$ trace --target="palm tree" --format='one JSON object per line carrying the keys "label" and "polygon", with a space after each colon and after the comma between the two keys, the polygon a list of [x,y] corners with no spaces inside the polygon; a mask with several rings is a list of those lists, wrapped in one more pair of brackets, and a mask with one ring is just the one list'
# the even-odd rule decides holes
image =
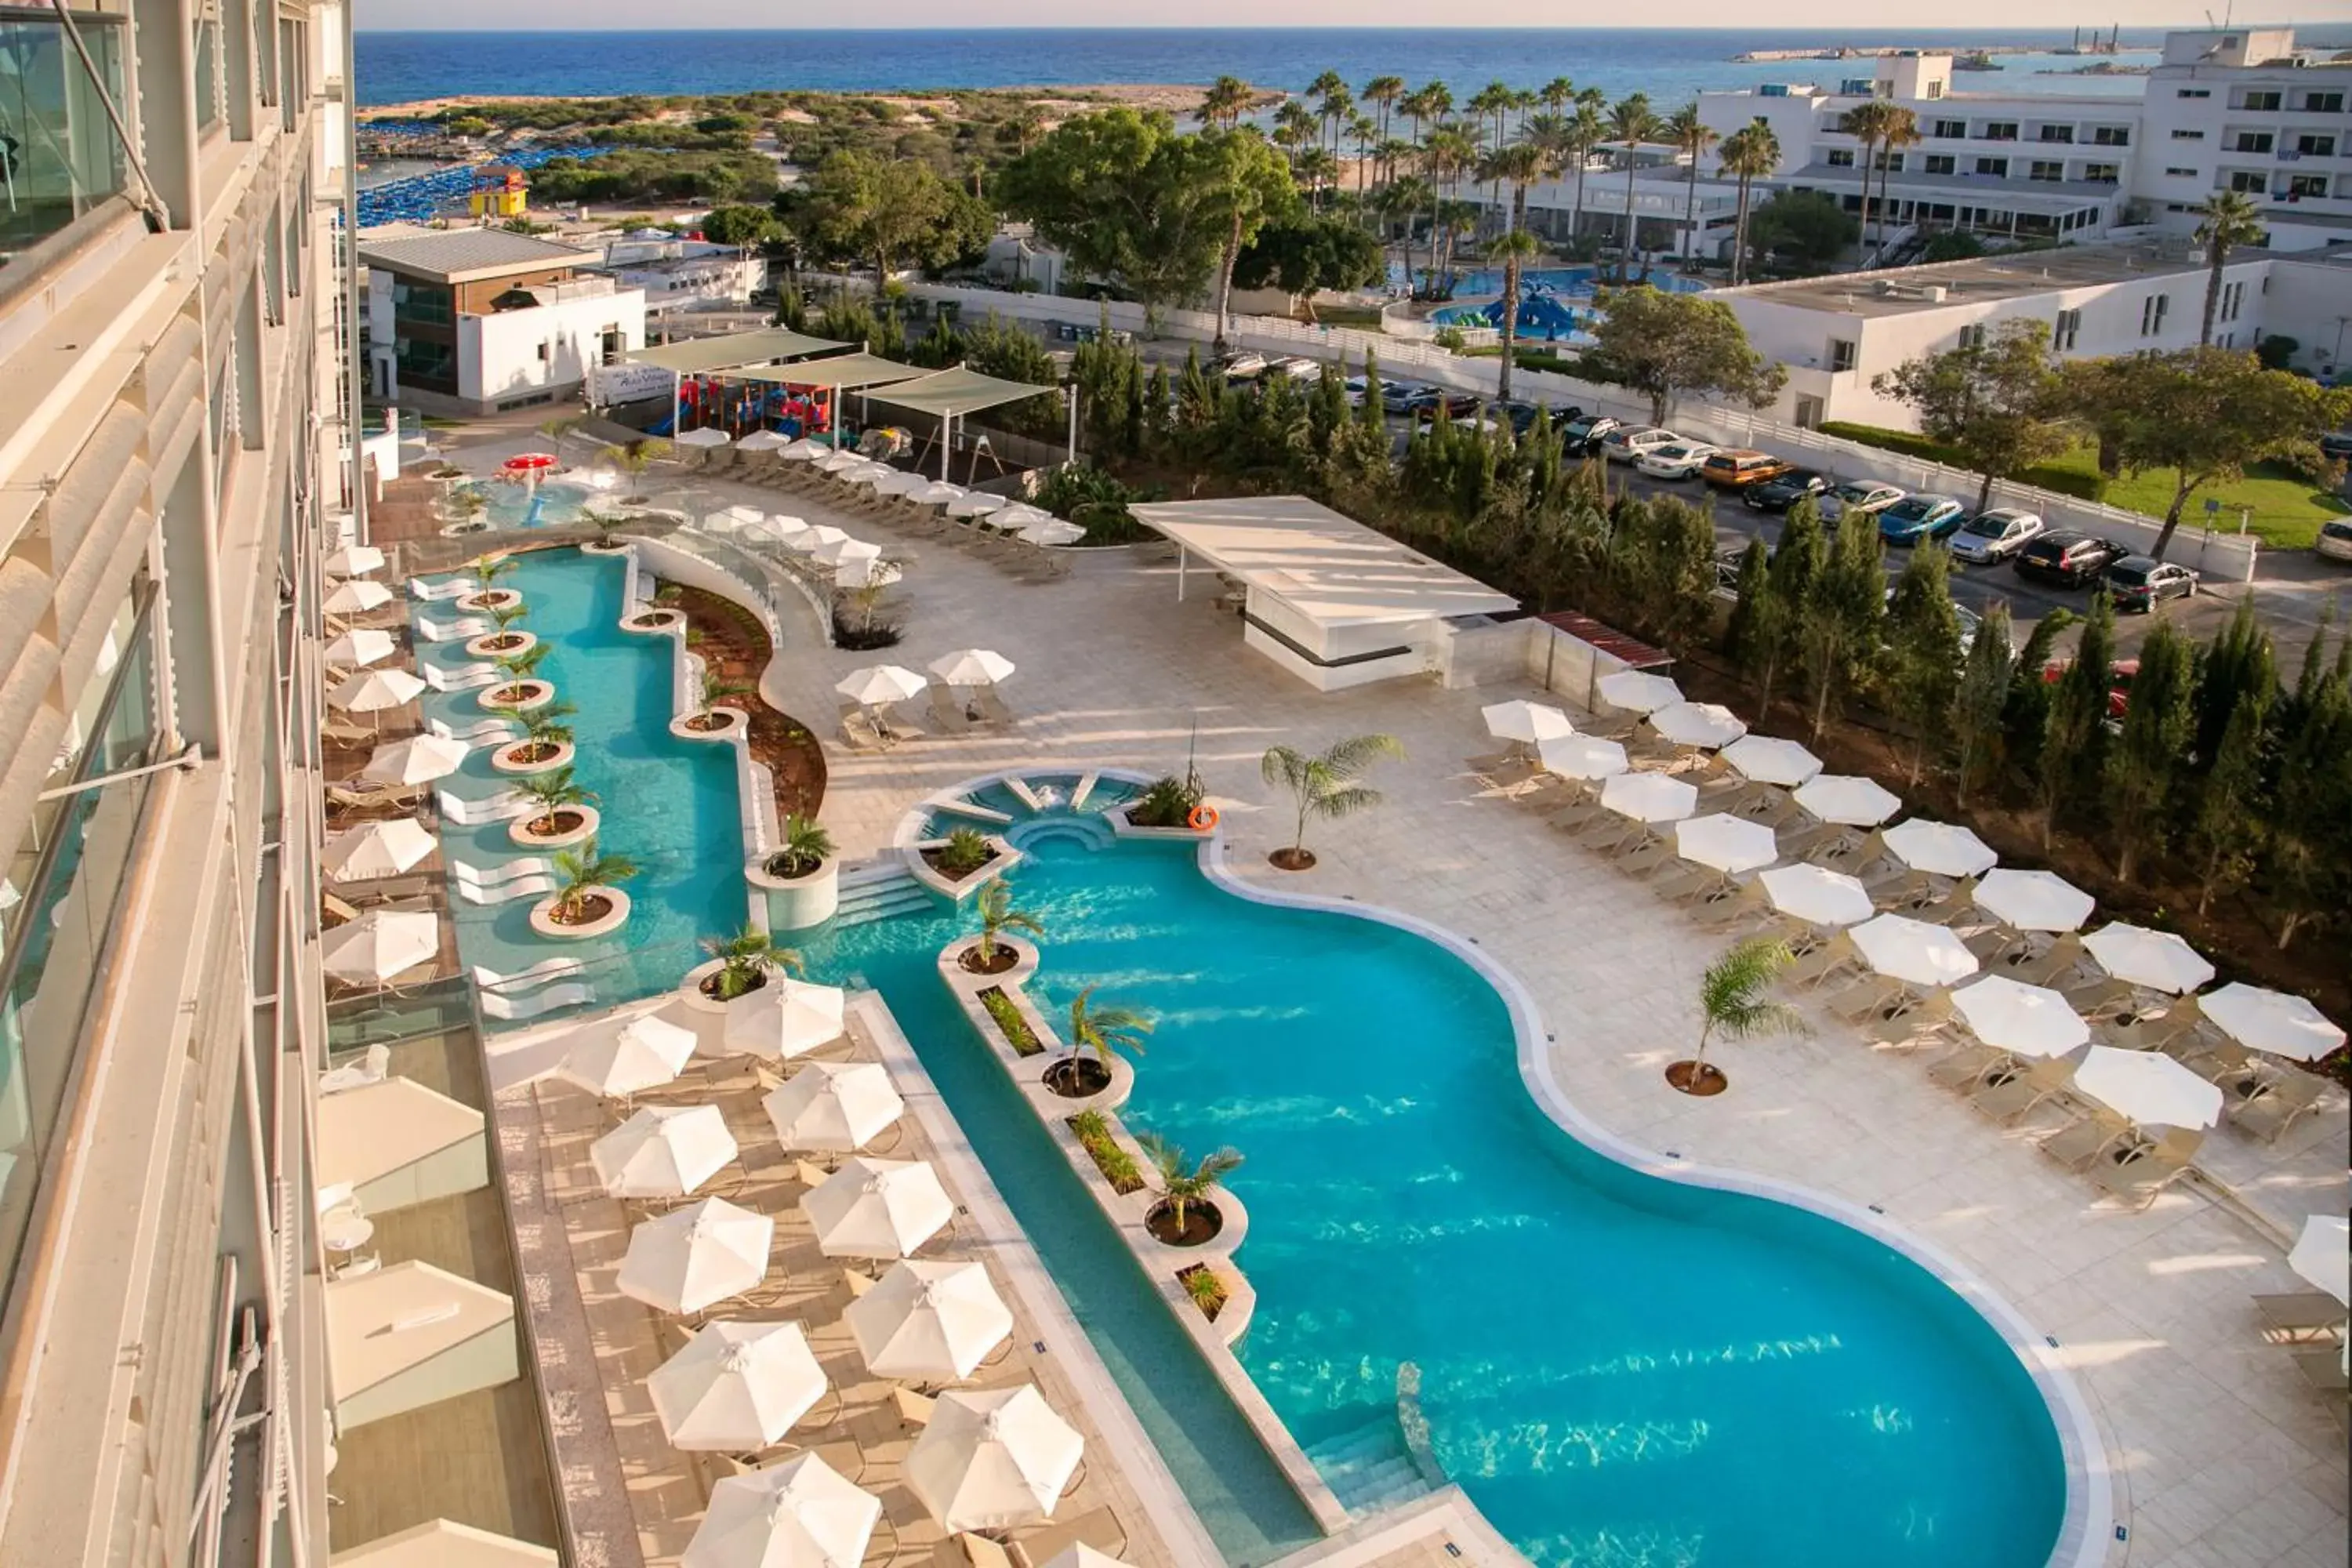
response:
{"label": "palm tree", "polygon": [[596,545],[609,547],[615,532],[628,523],[626,519],[598,512],[583,511],[575,519],[578,523],[593,531]]}
{"label": "palm tree", "polygon": [[1535,237],[1524,228],[1514,228],[1496,237],[1486,247],[1486,259],[1502,263],[1503,270],[1503,311],[1499,327],[1501,357],[1499,362],[1496,401],[1507,403],[1511,399],[1520,283],[1524,264],[1540,250]]}
{"label": "palm tree", "polygon": [[487,553],[472,560],[467,567],[476,581],[478,594],[488,594],[493,590],[499,579],[515,570],[516,563],[509,556],[500,553]]}
{"label": "palm tree", "polygon": [[1381,210],[1402,217],[1404,272],[1409,286],[1413,275],[1412,263],[1413,218],[1425,206],[1434,206],[1435,194],[1429,182],[1418,174],[1408,174],[1387,184],[1377,195]]}
{"label": "palm tree", "polygon": [[1712,1038],[1740,1039],[1805,1033],[1808,1027],[1802,1015],[1790,1005],[1765,999],[1765,991],[1793,955],[1784,942],[1771,937],[1755,937],[1734,945],[1703,973],[1699,996],[1704,1026],[1692,1058],[1670,1064],[1665,1072],[1670,1084],[1688,1094],[1719,1093],[1726,1081],[1722,1072],[1704,1062],[1706,1050]]}
{"label": "palm tree", "polygon": [[779,946],[766,929],[756,921],[747,921],[741,931],[731,936],[701,938],[698,946],[722,965],[710,980],[718,1000],[729,1002],[759,987],[771,972],[801,973],[804,967],[803,957],[796,950]]}
{"label": "palm tree", "polygon": [[1593,153],[1606,136],[1607,127],[1596,104],[1582,101],[1580,94],[1580,101],[1567,126],[1567,142],[1574,159],[1576,179],[1569,237],[1572,241],[1579,236],[1586,173]]}
{"label": "palm tree", "polygon": [[1242,1154],[1227,1146],[1202,1158],[1197,1164],[1187,1166],[1185,1151],[1156,1133],[1145,1133],[1138,1141],[1161,1176],[1163,1192],[1178,1233],[1182,1234],[1190,1207],[1209,1203],[1211,1192],[1244,1162]]}
{"label": "palm tree", "polygon": [[490,605],[485,612],[495,625],[501,646],[515,626],[528,616],[527,606],[518,604]]}
{"label": "palm tree", "polygon": [[1885,215],[1892,205],[1888,196],[1888,182],[1891,176],[1893,159],[1897,150],[1917,144],[1922,141],[1915,111],[1900,106],[1890,106],[1881,134],[1881,151],[1876,160],[1879,196],[1878,205],[1880,230],[1878,239],[1872,248],[1870,266],[1878,266],[1883,252]]}
{"label": "palm tree", "polygon": [[1320,129],[1316,117],[1306,104],[1297,100],[1287,100],[1277,110],[1270,138],[1292,155],[1294,163],[1310,142],[1319,142]]}
{"label": "palm tree", "polygon": [[1386,140],[1391,110],[1406,94],[1406,85],[1401,76],[1381,75],[1367,82],[1360,94],[1361,100],[1377,106],[1380,140]]}
{"label": "palm tree", "polygon": [[1340,132],[1354,103],[1352,93],[1347,83],[1336,72],[1327,71],[1308,89],[1318,100],[1318,110],[1330,141],[1334,158],[1338,158]]}
{"label": "palm tree", "polygon": [[976,953],[983,969],[993,965],[997,955],[997,938],[1005,931],[1013,931],[1042,936],[1045,927],[1041,917],[1034,912],[1012,907],[1010,885],[1001,878],[985,884],[976,900],[981,926]]}
{"label": "palm tree", "polygon": [[1872,187],[1871,178],[1876,154],[1896,106],[1887,100],[1874,99],[1843,114],[1840,129],[1862,142],[1859,168],[1861,177],[1860,237],[1867,237],[1871,216]]}
{"label": "palm tree", "polygon": [[539,644],[527,648],[499,655],[492,662],[503,679],[498,689],[487,695],[498,700],[512,702],[521,700],[527,694],[523,684],[533,679],[535,671],[551,651],[549,645]]}
{"label": "palm tree", "polygon": [[1570,103],[1575,100],[1577,90],[1570,78],[1562,76],[1554,78],[1534,95],[1550,115],[1557,117],[1564,114]]}
{"label": "palm tree", "polygon": [[572,923],[583,921],[588,899],[600,889],[613,887],[637,875],[639,868],[625,856],[601,854],[596,837],[593,836],[577,847],[556,853],[551,863],[561,880],[555,895],[552,913],[562,921]]}
{"label": "palm tree", "polygon": [[1637,246],[1636,219],[1634,215],[1635,185],[1640,144],[1658,136],[1661,125],[1645,95],[1637,92],[1614,106],[1608,121],[1609,140],[1621,144],[1626,152],[1625,224],[1618,268],[1618,280],[1622,284],[1630,275],[1630,263]]}
{"label": "palm tree", "polygon": [[1250,107],[1253,94],[1248,85],[1234,76],[1218,76],[1206,91],[1196,115],[1205,126],[1231,129]]}
{"label": "palm tree", "polygon": [[572,704],[562,702],[553,702],[522,716],[525,731],[524,741],[534,749],[533,756],[527,760],[537,761],[553,754],[554,749],[572,742],[575,735],[572,728],[563,721],[576,711]]}
{"label": "palm tree", "polygon": [[1267,749],[1262,759],[1262,775],[1266,783],[1290,790],[1297,807],[1294,842],[1288,848],[1275,852],[1274,863],[1285,869],[1304,869],[1315,862],[1304,847],[1304,833],[1310,817],[1337,818],[1379,805],[1381,794],[1356,782],[1377,759],[1403,757],[1403,746],[1391,735],[1374,733],[1339,740],[1319,754],[1307,755],[1283,744]]}
{"label": "palm tree", "polygon": [[698,688],[700,707],[697,717],[707,721],[714,716],[715,708],[724,700],[747,695],[751,689],[740,682],[729,681],[721,673],[706,664],[700,675]]}
{"label": "palm tree", "polygon": [[[1513,91],[1505,82],[1496,80],[1490,82],[1470,100],[1466,108],[1479,119],[1481,132],[1486,117],[1493,117],[1492,146],[1499,151],[1505,142],[1505,121],[1513,101]],[[1486,173],[1482,166],[1477,178],[1489,185],[1489,205],[1499,205],[1499,182]]]}
{"label": "palm tree", "polygon": [[1722,144],[1720,163],[1723,170],[1733,174],[1738,182],[1732,279],[1735,287],[1744,280],[1748,258],[1748,226],[1754,180],[1770,175],[1779,164],[1781,151],[1770,125],[1759,121],[1733,133]]}
{"label": "palm tree", "polygon": [[771,875],[791,879],[813,874],[835,853],[835,847],[831,833],[813,818],[797,813],[788,814],[781,826],[781,842],[765,862],[765,870]]}
{"label": "palm tree", "polygon": [[1375,161],[1374,151],[1381,140],[1380,127],[1372,118],[1360,112],[1351,112],[1348,118],[1345,133],[1355,142],[1356,191],[1360,198],[1367,191],[1369,172]]}
{"label": "palm tree", "polygon": [[558,816],[564,808],[595,803],[598,796],[577,783],[573,768],[567,766],[523,777],[518,786],[520,793],[531,802],[537,810],[525,826],[525,830],[550,837],[559,830]]}
{"label": "palm tree", "polygon": [[1719,141],[1719,134],[1701,120],[1698,108],[1695,100],[1676,110],[1666,121],[1666,132],[1687,160],[1685,228],[1686,258],[1696,259],[1699,237],[1695,216],[1696,184],[1701,158]]}
{"label": "palm tree", "polygon": [[[606,454],[616,466],[630,477],[634,488],[655,463],[668,456],[670,444],[657,437],[648,437],[606,447]],[[643,500],[641,496],[633,494],[630,500]]]}
{"label": "palm tree", "polygon": [[2201,220],[2194,234],[2195,239],[2205,246],[2209,271],[2200,331],[2200,345],[2208,345],[2212,342],[2223,285],[2223,274],[2232,247],[2258,243],[2264,234],[2258,209],[2244,193],[2221,190],[2193,210]]}
{"label": "palm tree", "polygon": [[1115,1005],[1094,1006],[1091,999],[1097,987],[1089,984],[1073,997],[1069,1010],[1069,1037],[1073,1060],[1090,1050],[1100,1066],[1108,1072],[1117,1053],[1143,1054],[1142,1037],[1154,1030],[1154,1019],[1139,1011]]}

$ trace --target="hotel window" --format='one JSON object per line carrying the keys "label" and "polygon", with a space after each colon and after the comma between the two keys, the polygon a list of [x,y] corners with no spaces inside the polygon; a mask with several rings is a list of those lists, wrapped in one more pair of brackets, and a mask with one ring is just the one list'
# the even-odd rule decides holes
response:
{"label": "hotel window", "polygon": [[2302,157],[2327,157],[2335,155],[2337,139],[2333,135],[2307,133],[2297,136],[2294,150]]}
{"label": "hotel window", "polygon": [[2078,309],[2058,310],[2053,330],[2053,343],[2054,351],[2061,353],[2071,352],[2075,346],[2081,324],[2082,311]]}
{"label": "hotel window", "polygon": [[2009,161],[2005,158],[1986,156],[1976,159],[1974,173],[1980,176],[1998,177],[2007,177],[2009,171]]}
{"label": "hotel window", "polygon": [[2038,139],[2044,143],[2071,143],[2074,141],[2074,128],[2070,125],[2043,124],[2038,128]]}
{"label": "hotel window", "polygon": [[2219,319],[2223,321],[2235,321],[2239,317],[2243,301],[2244,285],[2242,281],[2232,281],[2224,285],[2219,306]]}
{"label": "hotel window", "polygon": [[2086,182],[2114,184],[2119,182],[2119,164],[2093,163],[2084,165],[2083,177]]}
{"label": "hotel window", "polygon": [[2173,177],[2195,177],[2199,172],[2195,169],[2188,167],[2169,166],[2165,171],[2166,175]]}
{"label": "hotel window", "polygon": [[1853,371],[1857,362],[1857,347],[1854,341],[1832,338],[1829,344],[1829,369],[1834,373]]}
{"label": "hotel window", "polygon": [[2324,198],[2328,195],[2328,180],[2325,174],[2296,174],[2290,176],[2285,193],[2290,199]]}
{"label": "hotel window", "polygon": [[2031,163],[2029,178],[2035,181],[2055,183],[2063,179],[2063,163],[2057,161],[2035,160]]}
{"label": "hotel window", "polygon": [[2128,146],[2130,142],[2130,131],[2128,127],[2116,126],[2100,126],[2093,128],[2092,140],[2094,144],[2101,146]]}
{"label": "hotel window", "polygon": [[2268,187],[2268,176],[2264,172],[2231,171],[2227,174],[2224,188],[2242,194],[2256,195],[2266,194]]}
{"label": "hotel window", "polygon": [[2140,335],[2144,338],[2159,335],[2163,331],[2168,312],[2169,295],[2158,293],[2144,299]]}
{"label": "hotel window", "polygon": [[1853,149],[1829,149],[1826,153],[1825,163],[1831,167],[1846,168],[1854,167],[1856,161],[1856,154]]}
{"label": "hotel window", "polygon": [[1876,156],[1874,167],[1879,170],[1890,172],[1902,172],[1905,167],[1905,155],[1899,153],[1882,152]]}
{"label": "hotel window", "polygon": [[2305,111],[2335,113],[2344,111],[2346,96],[2342,91],[2315,91],[2305,93],[2299,107]]}
{"label": "hotel window", "polygon": [[1949,175],[1957,173],[1957,158],[1948,154],[1927,154],[1924,163],[1924,169],[1927,174]]}
{"label": "hotel window", "polygon": [[1958,120],[1938,120],[1934,121],[1928,134],[1935,139],[1966,139],[1968,132],[1966,121]]}
{"label": "hotel window", "polygon": [[223,46],[219,0],[198,0],[194,21],[193,54],[194,66],[194,98],[196,122],[200,131],[218,125],[226,117],[225,71],[221,57]]}
{"label": "hotel window", "polygon": [[2266,132],[2240,132],[2227,150],[2245,153],[2266,154],[2273,151],[2274,140],[2273,133]]}
{"label": "hotel window", "polygon": [[2200,130],[2174,129],[2170,134],[2172,139],[2179,141],[2196,141],[2205,139],[2205,132]]}
{"label": "hotel window", "polygon": [[58,22],[0,17],[0,268],[5,268],[16,253],[77,221],[124,186],[123,156],[105,113],[105,97],[121,101],[124,91],[124,19],[84,15],[75,19],[100,80],[94,85]]}
{"label": "hotel window", "polygon": [[1926,83],[1925,97],[1931,100],[1939,99],[1944,96],[1946,85],[1941,79],[1931,79]]}
{"label": "hotel window", "polygon": [[1989,121],[1982,134],[1983,139],[1997,141],[2016,141],[2019,133],[2019,122]]}
{"label": "hotel window", "polygon": [[2242,100],[2235,107],[2252,111],[2275,111],[2281,108],[2282,93],[2276,89],[2265,90],[2250,89],[2245,92]]}
{"label": "hotel window", "polygon": [[1975,349],[1983,347],[1986,340],[1986,329],[1980,322],[1963,326],[1958,336],[1958,346],[1962,349]]}
{"label": "hotel window", "polygon": [[2177,98],[2186,100],[2203,100],[2211,98],[2210,89],[2200,88],[2183,88],[2177,90]]}

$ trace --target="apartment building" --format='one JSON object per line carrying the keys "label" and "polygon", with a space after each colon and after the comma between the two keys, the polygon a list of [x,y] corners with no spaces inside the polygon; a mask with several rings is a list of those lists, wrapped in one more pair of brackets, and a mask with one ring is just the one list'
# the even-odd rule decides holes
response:
{"label": "apartment building", "polygon": [[2192,209],[2215,190],[2242,191],[2263,207],[2273,250],[2299,250],[2352,237],[2352,62],[2324,61],[2298,49],[2291,28],[2224,28],[2171,33],[2166,38],[2163,62],[2151,73],[2145,100],[2147,146],[2134,192],[2147,205],[2150,220],[2167,231],[2188,232],[2196,223]]}

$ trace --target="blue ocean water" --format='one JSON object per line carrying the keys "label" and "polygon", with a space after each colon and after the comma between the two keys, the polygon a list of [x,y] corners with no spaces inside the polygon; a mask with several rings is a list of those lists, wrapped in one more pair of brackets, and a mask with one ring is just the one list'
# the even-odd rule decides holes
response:
{"label": "blue ocean water", "polygon": [[[1493,79],[1532,89],[1560,75],[1616,98],[1638,90],[1667,103],[1703,90],[1774,82],[1823,82],[1868,73],[1869,62],[1812,59],[1741,65],[1731,58],[1748,50],[1889,45],[1955,49],[1992,45],[2068,44],[2068,29],[1933,29],[1875,26],[1836,29],[1483,29],[1477,28],[1048,29],[562,32],[360,32],[355,38],[358,101],[365,107],[459,95],[530,96],[706,93],[794,89],[834,90],[1198,83],[1226,73],[1264,87],[1299,90],[1328,68],[1359,87],[1378,74],[1401,73],[1415,84],[1442,79],[1462,98]],[[1959,77],[1959,90],[2139,95],[2140,78],[2037,74],[2086,64],[2081,59],[2038,54],[1998,57],[2002,70]],[[2116,63],[2152,64],[2154,40],[2142,35]]]}

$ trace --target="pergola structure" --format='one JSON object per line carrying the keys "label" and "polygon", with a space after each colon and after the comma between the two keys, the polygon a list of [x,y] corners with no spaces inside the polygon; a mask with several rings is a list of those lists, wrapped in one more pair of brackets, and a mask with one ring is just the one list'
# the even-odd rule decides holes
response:
{"label": "pergola structure", "polygon": [[[948,479],[955,422],[971,413],[1048,394],[1055,389],[1003,379],[959,366],[869,394],[873,401],[934,416],[940,420],[940,479]],[[1072,397],[1069,460],[1076,458],[1076,398]]]}
{"label": "pergola structure", "polygon": [[682,389],[686,377],[733,373],[734,379],[752,379],[740,374],[751,367],[767,367],[782,361],[825,353],[850,347],[848,343],[809,336],[785,329],[772,327],[707,338],[691,339],[631,352],[627,360],[669,372],[673,377],[672,434],[677,434],[682,416]]}

